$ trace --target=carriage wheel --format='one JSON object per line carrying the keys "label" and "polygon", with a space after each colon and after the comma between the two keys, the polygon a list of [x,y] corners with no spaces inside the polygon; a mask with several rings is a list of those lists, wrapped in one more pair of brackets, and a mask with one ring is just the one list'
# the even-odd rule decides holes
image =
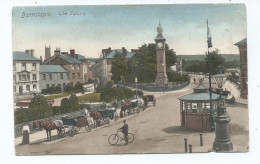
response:
{"label": "carriage wheel", "polygon": [[76,132],[76,128],[73,126],[71,126],[69,132],[69,134],[72,138],[74,136]]}
{"label": "carriage wheel", "polygon": [[105,124],[110,124],[110,118],[108,117],[104,119]]}
{"label": "carriage wheel", "polygon": [[75,131],[78,132],[79,132],[79,131],[81,128],[82,127],[75,126]]}
{"label": "carriage wheel", "polygon": [[134,141],[134,135],[130,133],[128,133],[128,142],[131,143]]}

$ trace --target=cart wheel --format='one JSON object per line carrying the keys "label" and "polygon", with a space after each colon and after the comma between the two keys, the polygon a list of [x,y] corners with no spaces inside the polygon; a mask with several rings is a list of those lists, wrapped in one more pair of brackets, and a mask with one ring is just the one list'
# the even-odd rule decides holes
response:
{"label": "cart wheel", "polygon": [[108,117],[104,119],[104,121],[106,124],[110,124],[110,118]]}
{"label": "cart wheel", "polygon": [[76,131],[74,126],[71,126],[69,131],[69,135],[72,137],[75,135]]}
{"label": "cart wheel", "polygon": [[118,114],[115,114],[114,119],[115,122],[119,121],[118,120]]}

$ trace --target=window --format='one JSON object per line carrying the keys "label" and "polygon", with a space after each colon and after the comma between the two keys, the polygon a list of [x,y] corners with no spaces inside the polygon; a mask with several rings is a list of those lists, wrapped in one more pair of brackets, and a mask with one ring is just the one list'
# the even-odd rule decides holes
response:
{"label": "window", "polygon": [[72,81],[70,85],[73,86],[73,82]]}
{"label": "window", "polygon": [[49,88],[49,84],[46,84],[46,88]]}
{"label": "window", "polygon": [[29,93],[30,89],[30,85],[26,85],[26,91],[28,91]]}
{"label": "window", "polygon": [[28,72],[27,76],[27,80],[30,80],[30,74]]}
{"label": "window", "polygon": [[52,84],[52,87],[55,87],[55,84]]}
{"label": "window", "polygon": [[22,78],[21,81],[26,81],[26,74],[22,74]]}
{"label": "window", "polygon": [[13,75],[13,81],[16,82],[16,75]]}
{"label": "window", "polygon": [[75,68],[75,65],[72,65],[72,70],[76,69]]}
{"label": "window", "polygon": [[13,87],[13,92],[17,93],[16,92],[16,86]]}
{"label": "window", "polygon": [[43,74],[43,80],[46,80],[46,74]]}
{"label": "window", "polygon": [[80,70],[80,64],[78,64],[78,70]]}
{"label": "window", "polygon": [[63,83],[63,89],[66,85],[66,83]]}
{"label": "window", "polygon": [[61,84],[58,84],[58,87],[61,87]]}
{"label": "window", "polygon": [[37,85],[35,84],[33,84],[33,90],[37,90]]}
{"label": "window", "polygon": [[36,62],[33,62],[33,69],[36,69]]}
{"label": "window", "polygon": [[75,79],[75,73],[72,73],[72,79]]}
{"label": "window", "polygon": [[16,70],[16,63],[13,63],[13,70]]}
{"label": "window", "polygon": [[33,74],[33,81],[36,81],[37,79],[37,78],[36,74]]}
{"label": "window", "polygon": [[52,80],[52,74],[49,74],[49,80]]}
{"label": "window", "polygon": [[19,81],[21,81],[21,75],[19,75]]}
{"label": "window", "polygon": [[63,79],[63,73],[60,73],[60,79]]}
{"label": "window", "polygon": [[22,70],[26,70],[26,63],[24,61],[22,64]]}
{"label": "window", "polygon": [[78,79],[80,79],[80,73],[78,73]]}

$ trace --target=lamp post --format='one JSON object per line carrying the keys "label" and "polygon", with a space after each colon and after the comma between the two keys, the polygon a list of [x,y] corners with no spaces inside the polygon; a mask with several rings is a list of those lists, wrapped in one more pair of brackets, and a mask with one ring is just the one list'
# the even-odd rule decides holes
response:
{"label": "lamp post", "polygon": [[221,98],[222,92],[222,88],[227,78],[227,76],[223,74],[222,75],[221,66],[219,66],[219,68],[218,72],[214,77],[214,79],[220,91],[220,96],[219,104],[217,110],[217,114],[215,117],[216,127],[215,136],[215,140],[213,145],[213,149],[216,151],[232,151],[233,149],[233,145],[230,138],[229,133],[229,125],[230,119],[227,113],[226,114],[226,109],[224,106],[224,99]]}
{"label": "lamp post", "polygon": [[137,85],[138,79],[139,78],[135,77],[135,81],[136,89],[136,100],[137,98]]}

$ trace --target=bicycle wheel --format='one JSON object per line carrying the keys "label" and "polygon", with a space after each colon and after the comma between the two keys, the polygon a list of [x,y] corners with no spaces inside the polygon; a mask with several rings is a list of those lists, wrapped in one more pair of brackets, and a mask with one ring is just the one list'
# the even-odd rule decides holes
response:
{"label": "bicycle wheel", "polygon": [[115,134],[113,134],[109,136],[108,140],[109,144],[114,145],[118,142],[119,139],[117,135]]}
{"label": "bicycle wheel", "polygon": [[128,133],[128,142],[131,143],[134,141],[134,135],[130,133]]}

